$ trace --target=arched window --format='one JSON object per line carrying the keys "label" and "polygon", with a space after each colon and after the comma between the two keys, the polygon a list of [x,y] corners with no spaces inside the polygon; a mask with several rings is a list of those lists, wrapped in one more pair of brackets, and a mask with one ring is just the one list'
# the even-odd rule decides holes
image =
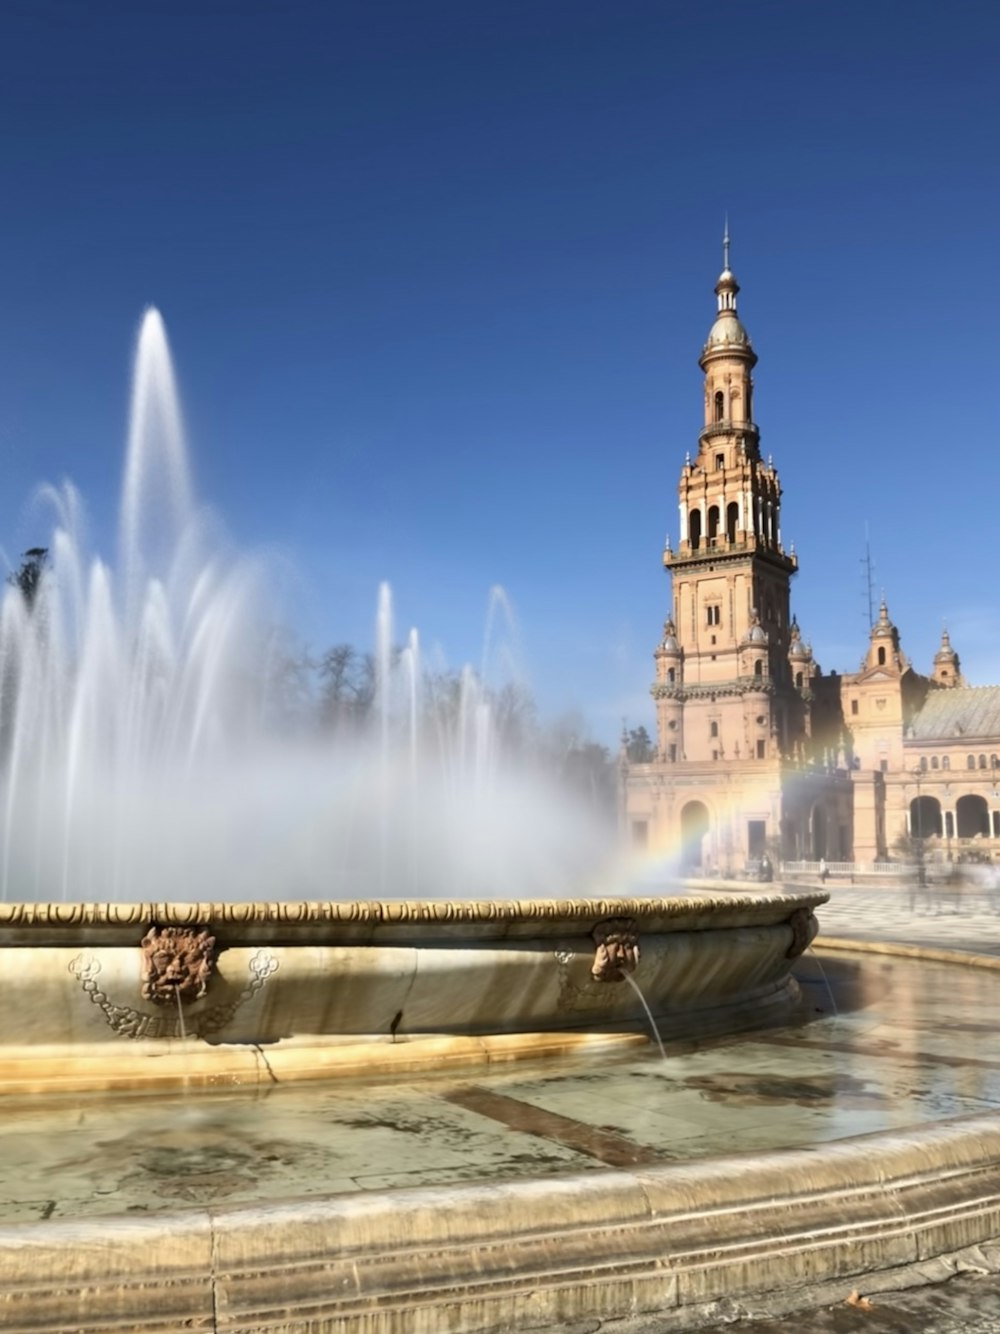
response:
{"label": "arched window", "polygon": [[667,678],[668,684],[675,684],[675,669],[672,667],[667,670]]}
{"label": "arched window", "polygon": [[886,661],[886,652],[884,647],[880,646],[878,650],[877,660],[879,665],[884,665]]}
{"label": "arched window", "polygon": [[978,764],[979,770],[985,770],[987,767],[987,759],[985,754],[980,754]]}
{"label": "arched window", "polygon": [[950,757],[946,755],[941,758],[941,766],[943,770],[950,770]]}
{"label": "arched window", "polygon": [[719,735],[719,726],[717,721],[712,721],[710,724],[710,736],[716,739]]}
{"label": "arched window", "polygon": [[928,767],[928,760],[926,756],[920,756],[920,769],[925,772],[927,771]]}
{"label": "arched window", "polygon": [[939,759],[936,755],[931,758],[931,768],[936,771],[939,767]]}
{"label": "arched window", "polygon": [[725,403],[723,391],[716,391],[714,398],[715,422],[722,422],[724,418]]}
{"label": "arched window", "polygon": [[714,543],[718,535],[720,522],[720,511],[718,506],[714,505],[709,508],[708,515],[708,532],[707,534],[710,544]]}
{"label": "arched window", "polygon": [[967,769],[974,770],[976,766],[975,763],[975,757],[971,754],[967,756]]}
{"label": "arched window", "polygon": [[702,518],[700,509],[695,508],[690,511],[689,520],[689,538],[691,549],[698,549],[700,545],[702,528]]}
{"label": "arched window", "polygon": [[795,680],[795,685],[797,689],[802,689],[803,685],[803,673],[800,671],[796,673]]}
{"label": "arched window", "polygon": [[763,661],[760,659],[756,659],[754,665],[754,674],[756,678],[761,678],[763,674]]}
{"label": "arched window", "polygon": [[735,502],[730,502],[727,507],[726,530],[726,535],[729,542],[735,542],[738,529],[739,517],[739,505]]}

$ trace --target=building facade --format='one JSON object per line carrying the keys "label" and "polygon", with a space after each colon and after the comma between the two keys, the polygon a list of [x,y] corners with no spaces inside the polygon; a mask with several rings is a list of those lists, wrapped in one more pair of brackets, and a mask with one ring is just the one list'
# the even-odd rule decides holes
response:
{"label": "building facade", "polygon": [[1000,848],[1000,687],[968,688],[956,654],[946,632],[928,677],[910,667],[884,600],[858,672],[823,674],[791,611],[791,585],[798,559],[781,541],[781,481],[771,458],[762,456],[753,410],[755,351],[737,310],[738,283],[729,266],[729,236],[725,236],[723,271],[716,284],[717,312],[699,361],[704,376],[703,421],[696,452],[680,468],[677,549],[668,540],[662,558],[672,582],[671,608],[654,655],[655,757],[647,763],[623,763],[625,817],[632,843],[665,853],[677,851],[686,866],[735,874],[751,859],[875,861],[911,853],[917,840],[921,855],[973,856]]}

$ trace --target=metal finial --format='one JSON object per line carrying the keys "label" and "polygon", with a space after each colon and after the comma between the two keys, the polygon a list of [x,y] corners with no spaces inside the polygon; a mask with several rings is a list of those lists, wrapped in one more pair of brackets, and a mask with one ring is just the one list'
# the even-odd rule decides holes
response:
{"label": "metal finial", "polygon": [[729,252],[730,250],[730,237],[728,219],[728,211],[725,216],[723,244],[723,250],[724,260],[723,267],[724,271],[729,270],[730,266]]}

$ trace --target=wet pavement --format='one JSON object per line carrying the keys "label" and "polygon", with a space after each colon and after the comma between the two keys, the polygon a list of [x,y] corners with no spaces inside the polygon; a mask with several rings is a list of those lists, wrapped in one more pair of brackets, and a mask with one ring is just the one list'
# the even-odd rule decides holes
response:
{"label": "wet pavement", "polygon": [[[859,1294],[860,1302],[857,1306],[846,1300],[776,1318],[742,1319],[729,1317],[725,1322],[700,1326],[700,1334],[820,1334],[997,1334],[1000,1329],[1000,1277],[993,1275],[962,1275],[944,1282],[893,1293],[875,1294],[869,1299]],[[655,1324],[648,1333],[656,1334]]]}
{"label": "wet pavement", "polygon": [[[832,900],[819,910],[821,936],[895,943],[1000,956],[1000,890],[971,884],[956,888],[933,883],[927,886],[861,887],[830,880],[824,885]],[[723,1334],[738,1328],[749,1334],[875,1334],[1000,1334],[1000,1274],[983,1273],[960,1276],[895,1292],[860,1292],[861,1305],[851,1304],[848,1292],[837,1302],[776,1317],[742,1318],[734,1307],[721,1323],[700,1326],[704,1334]],[[936,1051],[948,1050],[949,1016],[941,1015],[937,1027]],[[994,1003],[982,1015],[982,1029],[992,1033]]]}

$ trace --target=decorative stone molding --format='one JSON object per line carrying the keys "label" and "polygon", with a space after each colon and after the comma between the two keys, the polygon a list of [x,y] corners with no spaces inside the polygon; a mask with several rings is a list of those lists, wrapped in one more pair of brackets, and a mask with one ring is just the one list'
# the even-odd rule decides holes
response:
{"label": "decorative stone molding", "polygon": [[[0,903],[0,946],[74,945],[87,947],[115,944],[134,948],[137,929],[145,930],[150,923],[210,931],[222,946],[247,945],[274,946],[299,943],[379,942],[422,936],[426,927],[448,927],[450,935],[479,939],[549,938],[589,932],[595,920],[629,917],[644,934],[686,929],[690,918],[701,920],[706,911],[724,914],[728,923],[736,914],[748,925],[772,925],[788,921],[789,896],[760,890],[700,896],[696,905],[686,896],[596,899],[385,901],[288,901],[173,903]],[[829,900],[827,891],[796,893],[795,903],[816,906]]]}
{"label": "decorative stone molding", "polygon": [[[133,1040],[182,1037],[180,1012],[167,1009],[151,1012],[138,1010],[131,1006],[115,1004],[101,987],[98,980],[102,970],[101,962],[91,954],[83,953],[74,958],[68,966],[71,974],[76,977],[89,1000],[100,1009],[109,1028],[118,1036]],[[278,960],[267,950],[258,950],[249,961],[249,979],[235,999],[195,1013],[185,1021],[184,1032],[188,1036],[205,1037],[217,1034],[227,1026],[241,1007],[258,993],[279,966]]]}
{"label": "decorative stone molding", "polygon": [[807,907],[799,907],[788,917],[788,923],[792,931],[792,940],[785,957],[789,959],[798,958],[806,949],[812,940],[815,917],[811,909]]}
{"label": "decorative stone molding", "polygon": [[591,973],[594,980],[600,982],[621,982],[626,975],[635,971],[639,958],[639,942],[636,923],[632,918],[612,918],[597,924],[592,933],[597,946]]}
{"label": "decorative stone molding", "polygon": [[144,999],[162,1005],[176,1006],[179,1002],[188,1003],[201,999],[206,994],[215,963],[216,940],[207,927],[165,926],[150,926],[141,942],[142,958],[142,977],[141,994]]}

